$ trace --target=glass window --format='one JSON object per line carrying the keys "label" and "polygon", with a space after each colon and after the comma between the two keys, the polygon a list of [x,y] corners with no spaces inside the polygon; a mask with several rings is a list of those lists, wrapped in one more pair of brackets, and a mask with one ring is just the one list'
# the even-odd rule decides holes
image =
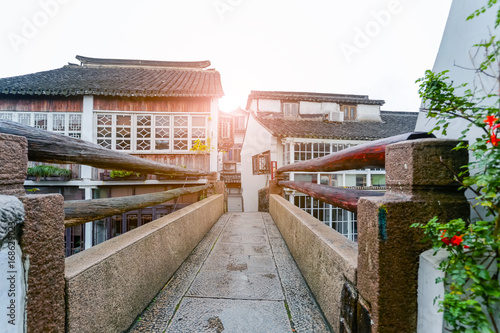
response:
{"label": "glass window", "polygon": [[197,139],[205,143],[207,138],[207,127],[208,123],[206,115],[137,114],[102,114],[100,113],[96,115],[97,131],[97,144],[110,149],[134,152],[171,151],[182,151],[187,152],[194,144]]}
{"label": "glass window", "polygon": [[341,107],[344,113],[344,120],[356,120],[357,116],[356,106],[354,105],[345,105]]}
{"label": "glass window", "polygon": [[299,113],[299,104],[297,103],[283,103],[283,113],[285,117],[298,117]]}
{"label": "glass window", "polygon": [[252,165],[253,173],[254,175],[261,174],[270,174],[271,170],[270,152],[269,151],[264,153],[252,156]]}
{"label": "glass window", "polygon": [[56,112],[33,112],[29,113],[7,112],[0,111],[0,119],[16,122],[24,125],[46,130],[73,137],[80,138],[81,136],[81,114]]}

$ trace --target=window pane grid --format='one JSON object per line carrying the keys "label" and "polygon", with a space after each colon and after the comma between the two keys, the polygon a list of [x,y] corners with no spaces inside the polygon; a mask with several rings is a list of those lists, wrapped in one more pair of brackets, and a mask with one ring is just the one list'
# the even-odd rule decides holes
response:
{"label": "window pane grid", "polygon": [[97,143],[102,146],[110,149],[141,152],[162,151],[177,151],[187,152],[193,145],[197,139],[205,143],[207,138],[207,116],[203,115],[171,115],[161,114],[157,115],[147,114],[129,114],[125,115],[115,114],[96,114],[97,130]]}
{"label": "window pane grid", "polygon": [[7,112],[0,111],[0,119],[16,122],[24,125],[54,132],[72,137],[79,138],[81,137],[81,114],[77,114],[56,112],[33,112],[29,113]]}

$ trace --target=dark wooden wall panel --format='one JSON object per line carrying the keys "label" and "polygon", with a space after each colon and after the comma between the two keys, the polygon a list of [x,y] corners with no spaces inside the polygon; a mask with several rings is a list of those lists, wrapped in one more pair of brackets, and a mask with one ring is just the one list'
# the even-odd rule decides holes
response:
{"label": "dark wooden wall panel", "polygon": [[144,98],[138,97],[134,98],[106,97],[95,96],[94,101],[94,110],[111,110],[128,111],[173,112],[210,112],[210,98]]}
{"label": "dark wooden wall panel", "polygon": [[81,112],[83,108],[83,97],[67,97],[69,98],[50,96],[20,96],[12,97],[0,96],[0,111],[19,111],[34,112],[38,111],[43,112]]}

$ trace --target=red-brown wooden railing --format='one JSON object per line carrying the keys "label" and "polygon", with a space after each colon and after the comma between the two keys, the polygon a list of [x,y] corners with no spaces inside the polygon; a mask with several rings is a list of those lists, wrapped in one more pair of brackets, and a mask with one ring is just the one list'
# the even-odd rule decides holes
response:
{"label": "red-brown wooden railing", "polygon": [[[286,165],[277,169],[277,178],[279,179],[282,174],[286,172],[302,171],[303,172],[330,172],[355,169],[376,168],[385,168],[385,150],[388,145],[404,141],[426,138],[434,138],[434,135],[423,132],[413,132],[369,142],[348,148],[338,152],[325,156],[309,160]],[[360,197],[365,196],[380,196],[384,193],[373,191],[351,189],[335,187],[305,182],[301,182],[278,180],[278,185],[299,191],[321,201],[353,212],[357,212],[357,203]]]}

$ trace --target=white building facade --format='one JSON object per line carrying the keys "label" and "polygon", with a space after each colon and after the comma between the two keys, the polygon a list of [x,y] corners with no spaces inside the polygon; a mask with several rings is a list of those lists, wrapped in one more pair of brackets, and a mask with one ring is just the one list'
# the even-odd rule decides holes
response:
{"label": "white building facade", "polygon": [[[380,100],[372,100],[363,95],[349,95],[289,92],[271,92],[253,91],[249,96],[247,105],[250,115],[242,150],[242,160],[247,162],[242,164],[242,182],[244,211],[258,211],[258,190],[266,187],[272,177],[273,169],[284,165],[327,155],[361,143],[413,131],[417,114],[408,112],[392,112],[380,111],[380,107],[385,102]],[[357,240],[357,223],[356,214],[330,205],[296,191],[285,189],[285,198],[352,240]],[[304,181],[333,186],[363,189],[383,190],[385,186],[385,171],[381,169],[351,170],[337,172],[319,173],[289,172],[289,179],[293,181]]]}

